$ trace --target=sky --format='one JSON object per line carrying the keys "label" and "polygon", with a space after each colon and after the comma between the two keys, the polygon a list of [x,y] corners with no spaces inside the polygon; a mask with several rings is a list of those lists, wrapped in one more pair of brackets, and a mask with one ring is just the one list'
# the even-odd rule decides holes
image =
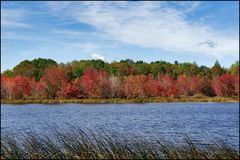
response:
{"label": "sky", "polygon": [[239,59],[239,4],[237,1],[227,2],[222,1],[218,2],[204,1],[182,1],[172,2],[161,1],[145,2],[141,1],[135,2],[131,1],[105,2],[97,1],[93,2],[65,1],[61,2],[57,1],[27,2],[1,1],[1,72],[7,69],[11,69],[20,62],[27,59],[30,60],[37,58],[50,58],[59,63],[61,62],[66,63],[74,60],[89,59],[101,59],[107,62],[118,61],[125,59],[142,60],[146,62],[161,60],[173,63],[176,59],[179,63],[186,62],[195,62],[199,65],[203,65],[211,67],[217,59],[223,67],[228,67]]}

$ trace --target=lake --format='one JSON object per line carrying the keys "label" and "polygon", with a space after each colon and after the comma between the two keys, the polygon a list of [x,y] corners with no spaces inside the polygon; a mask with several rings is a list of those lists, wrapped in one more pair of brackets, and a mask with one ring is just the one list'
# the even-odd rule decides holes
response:
{"label": "lake", "polygon": [[56,126],[60,129],[65,129],[71,125],[94,130],[92,131],[100,132],[103,130],[111,132],[112,131],[127,135],[141,136],[145,138],[153,138],[157,136],[163,136],[169,139],[175,139],[184,135],[185,134],[191,137],[195,140],[212,140],[215,138],[219,138],[227,141],[231,143],[237,148],[239,144],[239,103],[147,103],[143,104],[52,104],[48,105],[44,104],[29,104],[19,105],[1,104],[1,131],[5,133],[5,131],[18,134],[24,131],[33,130],[39,133],[48,134],[49,130],[48,131],[49,126]]}

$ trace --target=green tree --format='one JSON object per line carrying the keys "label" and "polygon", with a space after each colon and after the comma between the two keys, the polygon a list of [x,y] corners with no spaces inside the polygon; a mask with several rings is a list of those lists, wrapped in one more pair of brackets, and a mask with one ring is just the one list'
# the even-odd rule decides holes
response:
{"label": "green tree", "polygon": [[217,61],[219,60],[216,60],[214,66],[211,68],[211,72],[213,77],[222,75],[225,71],[224,70],[221,66],[219,62]]}
{"label": "green tree", "polygon": [[21,62],[13,68],[14,75],[20,75],[24,76],[28,78],[30,78],[34,77],[34,72],[35,68],[34,64],[30,61],[29,60],[25,60]]}
{"label": "green tree", "polygon": [[239,75],[239,61],[237,61],[233,64],[232,64],[228,72],[231,74]]}
{"label": "green tree", "polygon": [[142,74],[147,75],[151,72],[151,70],[150,65],[144,62],[142,63],[136,64],[134,65],[135,73],[138,75]]}
{"label": "green tree", "polygon": [[34,66],[34,74],[35,80],[38,80],[36,81],[40,80],[41,76],[42,77],[45,70],[47,68],[54,65],[55,67],[57,64],[54,60],[50,59],[39,58],[37,59],[32,60],[32,62]]}
{"label": "green tree", "polygon": [[1,76],[10,77],[14,77],[14,72],[11,70],[8,70],[4,71],[1,75]]}
{"label": "green tree", "polygon": [[117,67],[116,67],[114,62],[110,64],[106,64],[105,67],[105,68],[109,75],[116,75],[117,71]]}

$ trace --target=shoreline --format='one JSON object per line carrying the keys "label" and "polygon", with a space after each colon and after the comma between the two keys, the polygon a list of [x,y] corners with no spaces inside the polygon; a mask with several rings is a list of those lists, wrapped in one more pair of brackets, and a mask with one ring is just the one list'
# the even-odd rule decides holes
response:
{"label": "shoreline", "polygon": [[1,104],[56,104],[71,103],[90,104],[104,104],[111,103],[115,104],[134,103],[160,103],[177,102],[181,103],[182,102],[239,102],[239,97],[196,97],[192,96],[194,97],[177,97],[179,98],[173,97],[160,97],[140,98],[130,98],[132,99],[124,98],[119,98],[99,99],[95,98],[89,99],[91,98],[83,99],[25,99],[13,100],[1,99]]}

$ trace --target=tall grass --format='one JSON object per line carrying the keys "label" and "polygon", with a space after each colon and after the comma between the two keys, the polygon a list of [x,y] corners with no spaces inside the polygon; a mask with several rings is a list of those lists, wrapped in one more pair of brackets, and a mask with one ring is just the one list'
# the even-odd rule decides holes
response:
{"label": "tall grass", "polygon": [[200,95],[196,95],[196,96],[189,97],[191,96],[171,97],[162,97],[134,98],[129,99],[127,98],[116,98],[100,99],[102,98],[96,99],[97,98],[89,99],[91,98],[83,99],[19,99],[13,100],[5,99],[1,99],[1,104],[27,104],[38,103],[47,104],[66,103],[80,103],[87,104],[106,103],[150,103],[169,102],[239,102],[239,97],[208,97]]}
{"label": "tall grass", "polygon": [[214,141],[214,143],[201,143],[205,145],[196,145],[189,137],[185,137],[183,143],[180,145],[171,141],[168,141],[163,138],[158,138],[154,140],[147,140],[142,138],[132,137],[131,138],[118,134],[106,134],[108,133],[97,134],[91,131],[85,132],[79,128],[75,128],[64,132],[55,129],[47,135],[41,135],[34,132],[26,132],[22,134],[14,135],[2,133],[1,142],[1,159],[239,159],[239,151],[230,145],[221,141]]}

